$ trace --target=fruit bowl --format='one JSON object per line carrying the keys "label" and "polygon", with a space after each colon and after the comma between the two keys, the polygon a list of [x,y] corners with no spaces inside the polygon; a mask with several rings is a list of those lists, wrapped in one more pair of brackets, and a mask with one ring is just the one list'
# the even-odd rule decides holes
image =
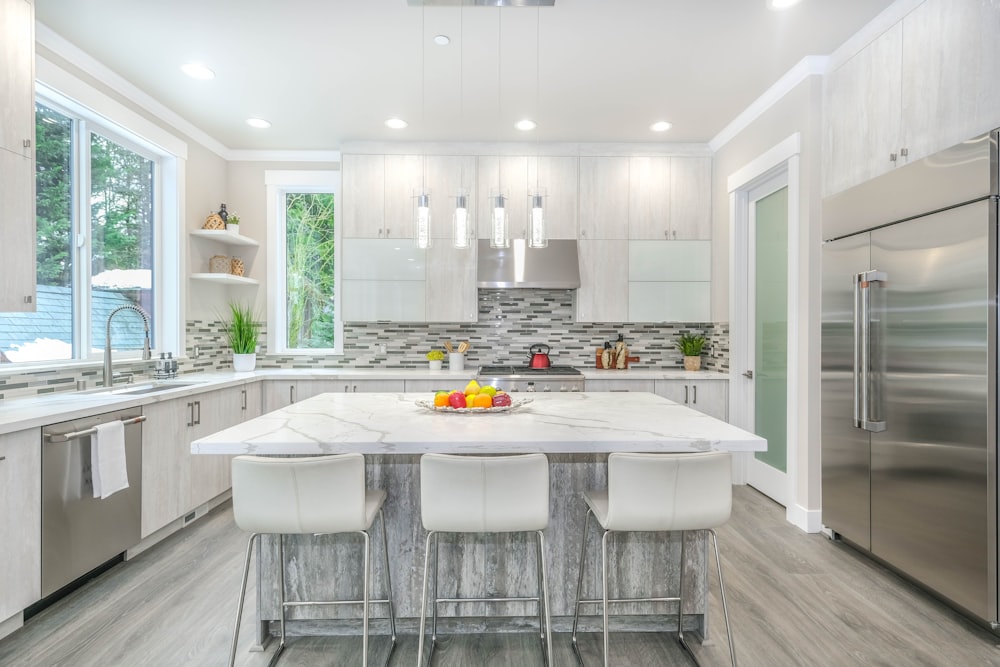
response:
{"label": "fruit bowl", "polygon": [[421,400],[414,401],[418,406],[434,412],[443,413],[478,414],[486,414],[506,412],[519,408],[532,402],[532,399],[513,399],[511,405],[486,408],[456,408],[448,406],[435,406],[433,401]]}

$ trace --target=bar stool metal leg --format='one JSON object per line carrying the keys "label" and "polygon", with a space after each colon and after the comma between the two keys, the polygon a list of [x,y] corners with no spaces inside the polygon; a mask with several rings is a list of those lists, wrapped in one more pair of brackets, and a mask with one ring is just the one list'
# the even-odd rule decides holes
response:
{"label": "bar stool metal leg", "polygon": [[248,583],[250,564],[255,540],[259,540],[260,534],[256,532],[249,537],[242,579],[241,592],[239,600],[230,654],[229,667],[233,667],[235,663],[235,658],[242,615],[244,606],[247,583]]}
{"label": "bar stool metal leg", "polygon": [[370,535],[365,531],[361,531],[364,538],[363,569],[363,595],[362,599],[363,619],[363,636],[362,659],[362,667],[367,667],[368,663],[369,635],[369,611],[370,597],[369,590],[371,574],[370,543]]}
{"label": "bar stool metal leg", "polygon": [[577,641],[577,634],[582,594],[582,584],[584,576],[586,549],[589,521],[592,512],[588,507],[585,517],[581,545],[581,551],[577,590],[571,639],[574,650],[579,656],[579,651]]}
{"label": "bar stool metal leg", "polygon": [[732,666],[737,667],[737,662],[735,652],[734,643],[729,620],[725,590],[722,573],[721,560],[719,552],[717,535],[714,529],[709,529],[708,532],[712,536],[716,558],[720,588],[720,593],[724,614],[724,618],[726,623],[727,637],[729,644]]}
{"label": "bar stool metal leg", "polygon": [[386,665],[388,665],[389,659],[395,647],[397,639],[391,580],[391,575],[389,565],[387,541],[387,526],[385,522],[383,510],[379,509],[379,519],[381,524],[383,547],[383,554],[386,583],[386,596],[390,621],[391,639],[389,654],[386,659]]}
{"label": "bar stool metal leg", "polygon": [[[417,660],[417,667],[421,667],[423,663],[424,644],[426,615],[428,579],[431,548],[431,541],[435,538],[436,532],[430,531],[427,535],[425,543],[425,552],[423,582],[421,600],[421,610],[418,645]],[[432,641],[432,651],[433,649],[433,639]]]}
{"label": "bar stool metal leg", "polygon": [[[552,663],[552,652],[551,619],[549,600],[547,593],[547,568],[545,556],[544,539],[543,531],[537,531],[538,539],[538,554],[540,566],[539,604],[540,624],[540,628],[544,635],[545,648],[544,652],[545,658],[545,664],[551,667]],[[544,624],[541,623],[541,614],[544,613]]]}
{"label": "bar stool metal leg", "polygon": [[610,531],[604,530],[601,541],[602,551],[602,574],[603,596],[602,603],[603,625],[603,661],[604,667],[608,667],[609,663],[609,618],[607,556],[607,542]]}

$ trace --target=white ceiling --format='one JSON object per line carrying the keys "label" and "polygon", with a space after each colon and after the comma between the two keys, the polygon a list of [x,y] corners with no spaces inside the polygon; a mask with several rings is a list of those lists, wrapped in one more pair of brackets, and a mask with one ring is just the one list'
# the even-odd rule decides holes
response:
{"label": "white ceiling", "polygon": [[[707,142],[805,56],[829,54],[890,4],[892,0],[808,0],[784,13],[767,10],[764,0],[556,0],[554,7],[421,7],[393,0],[35,0],[37,20],[230,149],[338,150],[345,142],[372,140],[426,141]],[[180,64],[197,60],[217,72],[213,81],[196,81],[181,73]],[[539,122],[535,132],[521,133],[512,124],[525,115]],[[272,121],[270,130],[254,130],[243,122],[252,115]],[[409,128],[389,131],[382,122],[391,115],[407,119]],[[651,133],[648,125],[662,118],[675,124],[667,133]],[[441,48],[430,41],[436,34],[448,34],[452,44]]]}

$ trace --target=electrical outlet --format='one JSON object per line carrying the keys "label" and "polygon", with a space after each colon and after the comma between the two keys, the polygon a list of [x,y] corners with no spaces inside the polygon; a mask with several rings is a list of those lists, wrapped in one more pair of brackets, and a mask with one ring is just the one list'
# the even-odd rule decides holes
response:
{"label": "electrical outlet", "polygon": [[387,354],[387,345],[384,343],[380,343],[378,346],[379,353],[383,355]]}

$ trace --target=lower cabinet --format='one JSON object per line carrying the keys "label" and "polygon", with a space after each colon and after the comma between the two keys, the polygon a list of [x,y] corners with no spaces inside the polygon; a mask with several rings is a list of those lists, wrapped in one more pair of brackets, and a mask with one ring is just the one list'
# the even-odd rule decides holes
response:
{"label": "lower cabinet", "polygon": [[656,394],[721,420],[728,421],[728,381],[723,379],[716,380],[656,380],[654,390]]}
{"label": "lower cabinet", "polygon": [[5,620],[41,598],[41,446],[39,429],[31,429],[0,436],[0,485],[4,500],[0,507],[0,567],[0,621]]}
{"label": "lower cabinet", "polygon": [[259,413],[259,392],[255,403],[253,398],[255,382],[244,387],[236,386],[142,406],[146,420],[143,424],[142,497],[141,534],[144,538],[188,512],[231,488],[231,456],[191,455],[190,443],[194,440],[236,424]]}
{"label": "lower cabinet", "polygon": [[654,392],[654,380],[650,379],[637,379],[617,378],[615,379],[587,379],[585,383],[585,391],[590,392]]}
{"label": "lower cabinet", "polygon": [[271,380],[264,383],[263,409],[265,413],[278,409],[322,393],[388,392],[403,392],[405,383],[403,379],[391,380],[322,379],[324,380]]}

